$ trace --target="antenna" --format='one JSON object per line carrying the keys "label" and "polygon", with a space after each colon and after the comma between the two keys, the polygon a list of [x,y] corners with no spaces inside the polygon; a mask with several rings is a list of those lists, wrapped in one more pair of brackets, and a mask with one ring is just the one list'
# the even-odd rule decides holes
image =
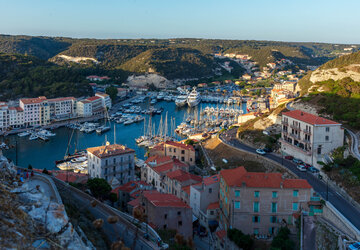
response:
{"label": "antenna", "polygon": [[116,144],[116,131],[115,122],[114,125],[114,144]]}

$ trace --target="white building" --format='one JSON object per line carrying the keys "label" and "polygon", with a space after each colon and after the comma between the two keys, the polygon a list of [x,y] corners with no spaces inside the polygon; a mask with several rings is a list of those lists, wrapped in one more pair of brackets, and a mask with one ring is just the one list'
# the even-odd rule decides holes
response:
{"label": "white building", "polygon": [[55,119],[67,119],[74,118],[76,115],[76,99],[73,97],[66,97],[62,98],[48,99],[48,101],[50,108],[50,117],[52,120]]}
{"label": "white building", "polygon": [[103,107],[107,107],[109,110],[112,106],[112,102],[110,96],[107,94],[98,92],[94,95],[99,97],[101,98]]}
{"label": "white building", "polygon": [[8,129],[9,123],[8,108],[7,104],[2,102],[1,104],[0,102],[0,131],[4,131]]}
{"label": "white building", "polygon": [[8,108],[9,112],[9,123],[8,125],[13,128],[15,128],[22,127],[24,124],[24,111],[22,108],[18,107],[10,107]]}
{"label": "white building", "polygon": [[78,101],[76,105],[77,106],[76,108],[77,116],[80,117],[90,117],[92,114],[92,105],[91,101],[85,100],[80,100],[82,101]]}
{"label": "white building", "polygon": [[281,149],[284,154],[293,156],[294,157],[300,159],[306,163],[316,166],[318,161],[323,161],[325,155],[329,153],[333,150],[343,145],[344,139],[344,130],[341,125],[341,124],[327,119],[298,110],[286,112],[282,114],[282,126]]}
{"label": "white building", "polygon": [[219,175],[215,175],[205,178],[204,178],[202,182],[191,186],[190,189],[190,206],[192,209],[194,216],[198,218],[200,223],[204,226],[208,227],[209,219],[207,213],[207,209],[209,205],[215,203],[219,201]]}
{"label": "white building", "polygon": [[91,178],[102,178],[109,182],[114,182],[114,178],[121,185],[122,185],[130,181],[134,180],[134,174],[135,170],[134,166],[134,159],[135,151],[122,145],[116,144],[110,145],[108,142],[105,146],[93,147],[87,149],[88,161],[88,173]]}
{"label": "white building", "polygon": [[28,98],[20,99],[20,108],[24,110],[24,125],[27,126],[42,125],[46,125],[50,123],[50,108],[47,100],[45,96],[41,96],[37,98]]}

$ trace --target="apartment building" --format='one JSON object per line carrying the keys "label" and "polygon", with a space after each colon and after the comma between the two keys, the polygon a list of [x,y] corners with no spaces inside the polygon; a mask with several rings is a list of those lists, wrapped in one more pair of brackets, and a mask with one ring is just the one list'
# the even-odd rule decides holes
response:
{"label": "apartment building", "polygon": [[77,116],[80,117],[88,117],[92,116],[92,105],[91,101],[89,101],[85,99],[85,100],[78,101],[76,107],[77,105]]}
{"label": "apartment building", "polygon": [[27,126],[34,126],[41,125],[39,126],[50,124],[50,107],[48,103],[48,101],[45,96],[41,96],[37,98],[26,98],[20,99],[19,103],[20,107],[24,112],[24,125]]}
{"label": "apartment building", "polygon": [[9,117],[9,121],[8,126],[9,126],[13,128],[18,128],[23,126],[24,124],[24,111],[22,108],[18,107],[9,107],[8,109]]}
{"label": "apartment building", "polygon": [[170,229],[175,230],[187,240],[192,238],[192,213],[191,208],[187,204],[180,200],[177,196],[170,194],[159,193],[158,191],[143,191],[139,199],[139,206],[135,209],[140,209],[147,217],[148,224],[153,225],[158,229]]}
{"label": "apartment building", "polygon": [[156,155],[169,156],[177,159],[189,165],[190,166],[194,166],[195,164],[195,157],[196,157],[194,148],[192,145],[188,145],[180,142],[170,141],[166,141],[165,143],[161,143],[157,145],[153,148],[149,150],[149,157]]}
{"label": "apartment building", "polygon": [[60,98],[48,99],[48,101],[50,108],[50,116],[51,120],[57,120],[70,119],[76,117],[76,99],[73,97],[63,97],[65,98]]}
{"label": "apartment building", "polygon": [[300,110],[295,110],[293,111],[285,112],[282,116],[282,124],[281,147],[282,152],[287,155],[291,155],[309,164],[317,166],[319,161],[323,161],[324,157],[336,148],[343,146],[344,138],[344,130],[341,124]]}
{"label": "apartment building", "polygon": [[304,209],[308,210],[308,204],[313,193],[312,188],[306,180],[300,179],[284,179],[280,173],[263,173],[247,172],[244,167],[239,167],[235,169],[222,170],[220,173],[220,196],[219,200],[220,214],[220,224],[223,229],[236,228],[246,234],[263,235],[273,235],[277,233],[278,229],[282,226],[294,227],[295,220],[293,215],[299,213]]}
{"label": "apartment building", "polygon": [[192,174],[181,169],[176,170],[171,172],[168,172],[165,177],[165,182],[163,190],[164,193],[168,193],[173,194],[182,199],[182,189],[187,186],[199,183],[202,181],[202,177],[197,175]]}
{"label": "apartment building", "polygon": [[111,144],[107,142],[106,146],[93,147],[87,149],[88,163],[88,173],[91,178],[102,178],[111,183],[116,182],[121,185],[133,180],[134,180],[134,174],[135,170],[134,165],[134,159],[135,151],[122,145],[116,144]]}
{"label": "apartment building", "polygon": [[112,106],[112,102],[110,96],[107,94],[99,92],[98,92],[94,95],[100,97],[102,102],[102,106],[105,107],[107,107],[109,110]]}
{"label": "apartment building", "polygon": [[209,225],[209,221],[211,221],[214,219],[212,215],[209,210],[209,216],[208,213],[208,209],[211,204],[219,202],[219,175],[215,175],[208,177],[204,178],[200,183],[190,186],[190,206],[192,209],[194,216],[199,219],[200,224],[206,227]]}
{"label": "apartment building", "polygon": [[0,130],[2,131],[6,131],[9,125],[9,124],[8,107],[6,103],[1,102],[0,105]]}

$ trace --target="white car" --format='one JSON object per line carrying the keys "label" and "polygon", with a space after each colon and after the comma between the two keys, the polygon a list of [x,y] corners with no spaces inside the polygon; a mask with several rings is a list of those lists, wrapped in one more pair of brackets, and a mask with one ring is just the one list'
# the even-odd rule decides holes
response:
{"label": "white car", "polygon": [[261,155],[265,155],[267,153],[262,149],[256,149],[256,153]]}
{"label": "white car", "polygon": [[306,172],[307,170],[305,166],[303,165],[299,165],[298,164],[297,169],[302,172]]}

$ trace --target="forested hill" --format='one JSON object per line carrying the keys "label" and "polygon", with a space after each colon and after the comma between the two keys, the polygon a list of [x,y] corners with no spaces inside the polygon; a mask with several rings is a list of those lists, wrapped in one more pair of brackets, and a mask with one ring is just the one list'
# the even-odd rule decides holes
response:
{"label": "forested hill", "polygon": [[86,71],[76,68],[72,68],[59,66],[32,56],[28,56],[17,54],[8,54],[0,53],[0,100],[5,101],[9,99],[14,99],[20,97],[35,97],[43,95],[50,97],[67,96],[72,95],[77,97],[80,96],[87,96],[92,94],[92,91],[88,83],[85,79]]}

